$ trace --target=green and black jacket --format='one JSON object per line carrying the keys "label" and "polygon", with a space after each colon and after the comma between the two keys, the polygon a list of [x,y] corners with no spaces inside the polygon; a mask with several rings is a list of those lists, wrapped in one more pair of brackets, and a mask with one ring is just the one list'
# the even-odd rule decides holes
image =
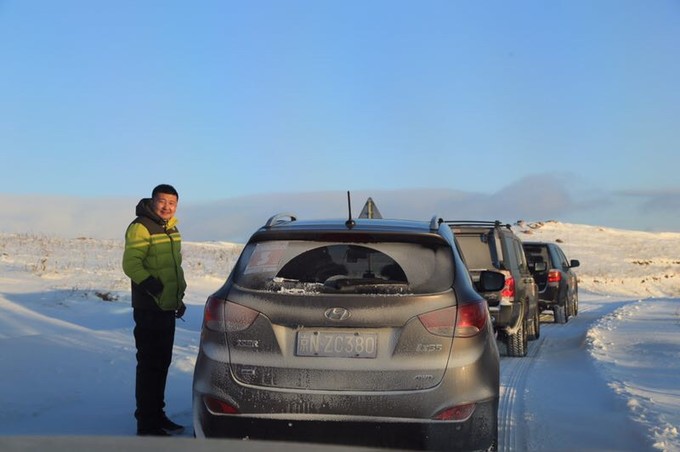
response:
{"label": "green and black jacket", "polygon": [[167,223],[153,212],[150,197],[140,200],[136,208],[137,218],[128,226],[125,237],[125,247],[122,263],[124,272],[132,280],[132,307],[138,309],[160,309],[166,311],[177,310],[181,306],[186,288],[186,283],[182,267],[181,244],[181,235],[176,227],[177,221],[175,217],[171,218]]}

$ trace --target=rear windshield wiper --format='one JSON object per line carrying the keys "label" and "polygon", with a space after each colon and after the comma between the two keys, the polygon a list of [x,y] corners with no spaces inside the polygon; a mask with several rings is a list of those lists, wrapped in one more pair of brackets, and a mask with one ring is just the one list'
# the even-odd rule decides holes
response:
{"label": "rear windshield wiper", "polygon": [[365,278],[349,277],[341,275],[337,275],[327,279],[324,283],[324,287],[339,290],[366,287],[384,286],[380,290],[381,292],[386,290],[388,286],[396,292],[403,292],[408,286],[407,282],[371,277]]}

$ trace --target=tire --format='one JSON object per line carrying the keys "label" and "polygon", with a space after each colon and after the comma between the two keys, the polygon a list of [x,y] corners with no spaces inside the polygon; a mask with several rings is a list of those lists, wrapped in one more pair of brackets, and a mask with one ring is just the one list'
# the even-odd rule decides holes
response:
{"label": "tire", "polygon": [[576,316],[578,315],[578,294],[575,290],[574,294],[573,303],[573,315]]}
{"label": "tire", "polygon": [[566,298],[565,310],[567,322],[569,318],[573,317],[573,304],[571,298]]}
{"label": "tire", "polygon": [[560,306],[561,305],[557,305],[553,307],[554,321],[555,323],[560,324],[565,324],[567,321],[566,311],[566,307],[564,305]]}
{"label": "tire", "polygon": [[517,357],[523,357],[527,355],[528,348],[527,319],[525,313],[523,312],[519,328],[515,332],[514,334],[506,334],[506,347],[508,356]]}
{"label": "tire", "polygon": [[531,322],[529,323],[528,334],[528,340],[537,340],[540,336],[540,309],[537,308]]}

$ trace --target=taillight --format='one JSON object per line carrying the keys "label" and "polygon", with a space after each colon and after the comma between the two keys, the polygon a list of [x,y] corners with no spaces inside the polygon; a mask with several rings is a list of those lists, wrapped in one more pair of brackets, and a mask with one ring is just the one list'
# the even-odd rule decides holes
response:
{"label": "taillight", "polygon": [[247,307],[211,296],[207,300],[204,312],[204,325],[207,329],[220,332],[232,332],[241,331],[249,328],[259,314],[258,312]]}
{"label": "taillight", "polygon": [[215,414],[237,414],[239,413],[238,409],[234,406],[222,400],[221,400],[207,396],[204,396],[203,398],[205,406],[209,409],[208,410]]}
{"label": "taillight", "polygon": [[456,323],[455,336],[458,337],[470,337],[474,336],[483,330],[487,323],[489,313],[487,305],[485,300],[484,301],[461,304],[458,305],[458,315]]}
{"label": "taillight", "polygon": [[548,281],[549,283],[553,282],[553,283],[557,282],[557,283],[561,281],[562,275],[560,271],[558,270],[550,270],[548,274]]}
{"label": "taillight", "polygon": [[462,422],[467,420],[474,412],[476,407],[476,403],[469,403],[448,408],[441,411],[434,416],[432,420],[451,421],[457,421]]}
{"label": "taillight", "polygon": [[512,302],[515,298],[515,279],[511,276],[506,276],[505,284],[500,293],[501,297],[501,301],[508,301]]}
{"label": "taillight", "polygon": [[457,308],[456,310],[456,306],[426,313],[418,316],[424,327],[432,334],[440,336],[453,337],[455,329]]}
{"label": "taillight", "polygon": [[431,334],[448,337],[471,337],[477,334],[485,327],[488,316],[488,310],[485,300],[468,303],[462,303],[457,307],[451,307],[427,313],[417,316],[423,325]]}
{"label": "taillight", "polygon": [[218,298],[212,296],[207,299],[204,311],[204,317],[203,324],[206,329],[217,331],[225,332],[224,317],[225,302]]}

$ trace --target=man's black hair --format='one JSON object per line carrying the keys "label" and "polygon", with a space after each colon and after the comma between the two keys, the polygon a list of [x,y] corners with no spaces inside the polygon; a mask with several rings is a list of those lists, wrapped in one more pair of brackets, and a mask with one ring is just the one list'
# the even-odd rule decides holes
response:
{"label": "man's black hair", "polygon": [[161,193],[173,195],[179,198],[179,197],[178,193],[174,187],[168,184],[160,184],[153,189],[152,193],[152,197],[155,198],[157,194]]}

